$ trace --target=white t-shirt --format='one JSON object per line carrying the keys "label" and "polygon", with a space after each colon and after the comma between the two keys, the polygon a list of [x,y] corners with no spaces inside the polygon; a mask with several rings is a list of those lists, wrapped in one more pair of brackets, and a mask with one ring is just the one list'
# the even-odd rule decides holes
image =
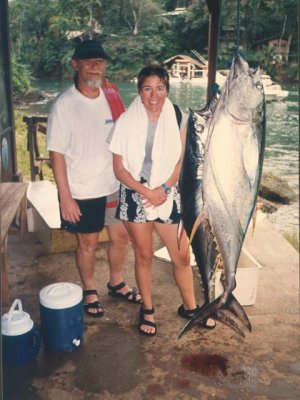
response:
{"label": "white t-shirt", "polygon": [[88,98],[80,93],[74,85],[58,96],[50,112],[47,127],[47,149],[64,155],[66,163],[68,180],[71,192],[73,198],[80,199],[85,199],[105,196],[118,190],[119,184],[113,173],[112,154],[108,149],[107,137],[113,125],[112,117],[109,105],[102,90],[98,98],[92,99]]}

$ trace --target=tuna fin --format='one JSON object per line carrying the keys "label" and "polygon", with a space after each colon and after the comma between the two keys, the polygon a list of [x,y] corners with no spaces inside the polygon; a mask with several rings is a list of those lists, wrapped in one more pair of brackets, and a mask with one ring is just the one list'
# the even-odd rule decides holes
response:
{"label": "tuna fin", "polygon": [[257,209],[257,207],[256,207],[253,213],[252,218],[252,236],[254,233],[254,231],[256,223]]}
{"label": "tuna fin", "polygon": [[177,241],[178,249],[180,249],[180,244],[182,237],[184,229],[183,223],[181,219],[180,222],[178,226],[177,233]]}
{"label": "tuna fin", "polygon": [[243,158],[245,170],[249,179],[250,191],[252,191],[254,186],[257,179],[257,167],[259,164],[258,142],[257,138],[255,134],[251,132],[252,133],[248,135],[243,142]]}
{"label": "tuna fin", "polygon": [[199,227],[204,221],[206,219],[201,213],[197,218],[193,226],[189,239],[189,243],[191,244],[196,233]]}
{"label": "tuna fin", "polygon": [[227,309],[234,315],[245,325],[247,329],[251,332],[252,330],[251,324],[246,313],[241,305],[237,300],[231,292],[229,296],[226,306],[223,307]]}
{"label": "tuna fin", "polygon": [[258,210],[260,210],[262,208],[262,204],[260,203],[256,203],[256,205],[254,209],[254,211],[252,215],[252,236],[254,233],[254,231],[256,223],[256,219]]}
{"label": "tuna fin", "polygon": [[220,310],[216,312],[215,317],[217,320],[223,323],[228,326],[243,337],[244,339],[245,335],[244,332],[242,330],[238,325],[236,322],[236,321],[226,314],[223,310]]}

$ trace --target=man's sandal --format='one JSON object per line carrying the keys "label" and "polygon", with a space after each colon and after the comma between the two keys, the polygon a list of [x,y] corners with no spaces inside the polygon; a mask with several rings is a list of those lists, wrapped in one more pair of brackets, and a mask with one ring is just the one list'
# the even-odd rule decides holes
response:
{"label": "man's sandal", "polygon": [[[154,313],[154,308],[150,309],[143,309],[143,307],[141,305],[140,311],[138,329],[139,333],[145,336],[153,336],[156,334],[157,330],[156,324],[154,322],[150,321],[144,319],[144,315],[153,315]],[[148,332],[144,331],[141,327],[142,325],[146,325],[155,328],[155,331],[153,332]]]}
{"label": "man's sandal", "polygon": [[[199,309],[199,308],[198,304],[195,309],[189,310],[185,310],[183,304],[178,308],[177,312],[180,317],[187,319],[191,319],[194,315]],[[208,318],[201,322],[197,324],[202,328],[211,330],[215,328],[216,324],[215,322],[214,325],[209,325],[207,324]]]}
{"label": "man's sandal", "polygon": [[126,286],[126,284],[124,281],[119,284],[115,286],[111,286],[110,283],[107,283],[108,292],[109,296],[117,298],[121,298],[131,303],[136,304],[143,304],[142,299],[137,300],[137,296],[139,295],[138,289],[134,287],[131,291],[130,289],[126,294],[124,294],[118,291],[120,290]]}
{"label": "man's sandal", "polygon": [[[99,301],[95,301],[90,303],[85,302],[83,303],[83,307],[86,314],[93,317],[102,317],[104,314],[103,308],[100,302]],[[86,296],[94,295],[98,295],[97,290],[93,289],[94,290],[83,290],[83,295],[84,299]],[[95,312],[89,311],[92,309],[96,309],[97,311]]]}

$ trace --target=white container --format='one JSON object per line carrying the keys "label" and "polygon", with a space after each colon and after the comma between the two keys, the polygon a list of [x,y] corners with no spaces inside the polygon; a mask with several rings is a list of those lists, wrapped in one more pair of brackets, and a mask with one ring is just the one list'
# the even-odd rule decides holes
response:
{"label": "white container", "polygon": [[23,311],[22,304],[20,299],[16,299],[13,303],[8,313],[2,315],[1,320],[1,331],[3,335],[12,336],[22,335],[22,334],[26,333],[32,329],[34,324],[32,320],[27,312]]}
{"label": "white container", "polygon": [[[255,303],[257,290],[259,271],[261,266],[253,256],[243,247],[241,253],[236,274],[236,281],[237,285],[233,293],[241,305],[252,305]],[[212,295],[214,299],[223,293],[223,287],[220,281],[221,271],[217,271],[214,278]],[[172,262],[166,247],[164,247],[154,252],[155,258],[165,261]],[[195,258],[191,248],[191,265],[195,266],[196,264]]]}
{"label": "white container", "polygon": [[75,306],[82,301],[82,290],[80,286],[72,283],[66,282],[60,282],[58,283],[51,284],[45,287],[40,291],[39,296],[40,304],[47,308],[54,309],[63,309]]}
{"label": "white container", "polygon": [[[241,305],[246,306],[255,304],[257,291],[259,273],[260,265],[250,253],[243,247],[242,249],[236,273],[236,289],[232,292]],[[217,271],[215,276],[214,287],[214,291],[213,295],[215,299],[216,298],[223,293],[223,288],[222,284],[220,280],[221,275],[221,271]]]}
{"label": "white container", "polygon": [[40,336],[39,329],[34,324],[29,314],[23,311],[22,304],[20,299],[16,299],[10,308],[9,312],[1,316],[1,324],[3,359],[4,364],[11,367],[17,367],[33,361],[36,357],[40,348]]}

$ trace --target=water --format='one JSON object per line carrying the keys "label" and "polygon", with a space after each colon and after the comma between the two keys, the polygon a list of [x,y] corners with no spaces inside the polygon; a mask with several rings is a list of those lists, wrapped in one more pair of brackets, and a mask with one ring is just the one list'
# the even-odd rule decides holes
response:
{"label": "water", "polygon": [[[267,102],[267,134],[264,167],[264,171],[271,172],[276,175],[285,179],[291,187],[299,195],[299,185],[298,176],[299,161],[298,156],[299,148],[298,125],[298,103],[299,95],[297,85],[289,85],[282,88],[289,90],[289,95],[285,100],[277,101]],[[206,102],[206,92],[205,88],[184,84],[176,84],[171,88],[169,97],[174,103],[179,105],[184,111],[188,111],[189,107],[193,109],[202,109]],[[287,206],[281,206],[276,213],[272,214],[270,218],[277,228],[282,232],[299,232],[299,210],[298,202]],[[36,86],[49,94],[49,100],[58,92],[69,86],[71,82],[51,82],[36,82]],[[135,83],[123,82],[118,84],[125,106],[127,107],[137,94]],[[30,112],[46,114],[49,108],[50,101],[45,104],[36,104],[30,107]]]}
{"label": "water", "polygon": [[[289,95],[286,100],[267,103],[267,131],[264,170],[286,179],[291,188],[295,190],[298,195],[299,193],[299,134],[298,130],[299,114],[298,101],[299,97],[296,85],[288,87]],[[280,207],[276,213],[272,214],[271,220],[278,228],[282,232],[286,231],[299,233],[299,203],[296,202],[290,205]]]}

